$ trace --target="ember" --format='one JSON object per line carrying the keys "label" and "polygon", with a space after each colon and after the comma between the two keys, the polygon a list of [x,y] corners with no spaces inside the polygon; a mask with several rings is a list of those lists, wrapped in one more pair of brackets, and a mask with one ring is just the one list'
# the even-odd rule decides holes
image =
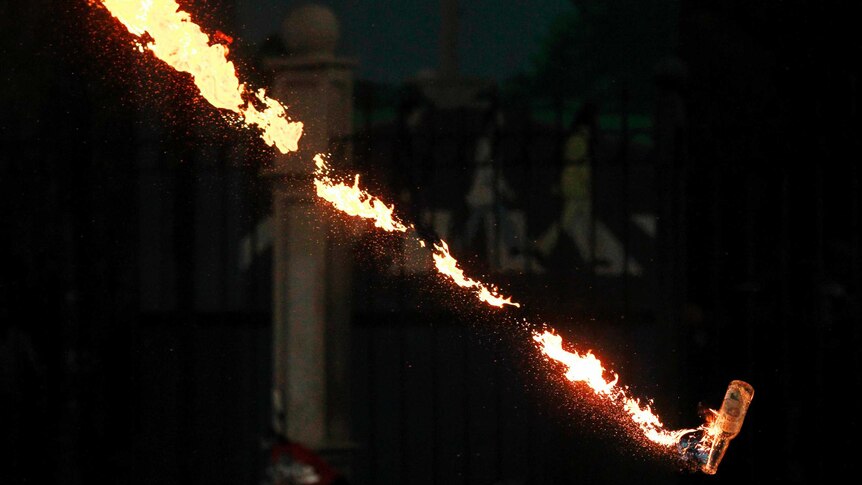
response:
{"label": "ember", "polygon": [[[231,38],[219,32],[210,39],[173,0],[101,0],[103,5],[138,38],[139,46],[177,70],[191,75],[203,98],[215,107],[237,115],[246,125],[258,128],[263,141],[284,153],[296,151],[303,127],[301,122],[290,120],[283,105],[271,98],[262,90],[252,91],[238,79],[234,65],[227,57]],[[618,375],[607,371],[596,355],[565,349],[561,336],[549,331],[533,334],[541,353],[564,366],[565,377],[570,381],[584,383],[609,406],[619,406],[649,441],[663,447],[677,446],[685,459],[696,462],[705,473],[714,474],[730,440],[738,434],[753,393],[751,386],[741,381],[732,381],[720,411],[714,414],[716,418],[696,429],[668,430],[650,405],[630,396],[627,389],[618,385]],[[318,196],[346,215],[373,221],[375,227],[385,231],[406,233],[414,227],[401,222],[395,214],[395,207],[359,187],[359,175],[354,175],[352,186],[339,181],[332,175],[324,155],[317,155],[313,182]],[[477,299],[493,307],[521,306],[494,286],[466,276],[444,240],[439,240],[430,251],[437,271],[457,286],[473,291]],[[423,249],[426,241],[410,234]],[[691,439],[693,433],[700,433],[700,439]],[[246,102],[250,96],[254,102]]]}

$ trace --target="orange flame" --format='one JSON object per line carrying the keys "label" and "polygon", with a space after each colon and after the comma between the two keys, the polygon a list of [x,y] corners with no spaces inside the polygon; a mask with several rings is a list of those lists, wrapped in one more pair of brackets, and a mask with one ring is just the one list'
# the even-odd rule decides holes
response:
{"label": "orange flame", "polygon": [[[706,415],[705,424],[699,429],[703,429],[706,435],[712,437],[717,436],[721,434],[721,429],[718,422],[719,411],[714,409],[708,409]],[[704,443],[707,440],[703,440]]]}
{"label": "orange flame", "polygon": [[562,363],[567,367],[565,377],[571,382],[584,382],[596,394],[606,398],[622,407],[632,420],[640,429],[646,438],[655,443],[665,446],[671,446],[677,444],[682,436],[695,430],[689,429],[673,431],[666,430],[659,418],[651,409],[649,405],[641,405],[640,401],[628,395],[625,388],[621,388],[617,385],[619,377],[615,373],[610,380],[605,377],[605,370],[600,360],[590,352],[581,355],[576,351],[568,351],[562,348],[562,337],[545,330],[543,334],[535,333],[534,340],[540,344],[541,351],[552,360]]}
{"label": "orange flame", "polygon": [[479,300],[496,307],[503,307],[503,305],[508,305],[520,307],[520,303],[515,303],[511,301],[511,297],[503,297],[495,287],[465,277],[462,269],[458,267],[458,263],[456,259],[451,256],[447,243],[441,240],[439,244],[434,244],[433,258],[438,272],[446,276],[459,286],[466,288],[472,288],[476,289],[476,293]]}
{"label": "orange flame", "polygon": [[[175,0],[101,0],[102,4],[134,35],[140,38],[141,47],[152,51],[154,55],[178,71],[190,74],[204,99],[217,108],[231,111],[240,115],[247,125],[256,126],[261,130],[261,137],[268,145],[273,146],[283,153],[296,151],[302,132],[302,123],[289,120],[283,106],[277,101],[266,96],[264,89],[250,94],[245,85],[238,80],[234,64],[227,59],[228,47],[209,38],[198,25],[191,21],[189,14],[180,10]],[[251,103],[247,103],[243,98],[244,93],[250,95],[264,109],[260,110]],[[146,43],[142,37],[147,33],[152,40]]]}
{"label": "orange flame", "polygon": [[349,215],[373,220],[375,227],[391,232],[406,232],[408,228],[393,215],[394,206],[388,206],[379,199],[359,188],[359,174],[355,175],[354,185],[350,186],[339,182],[333,181],[330,175],[330,170],[322,154],[317,154],[314,158],[316,168],[314,182],[317,195],[330,203],[339,210]]}
{"label": "orange flame", "polygon": [[[333,180],[330,174],[331,170],[323,154],[317,154],[314,158],[316,170],[314,180],[317,195],[330,203],[337,209],[349,215],[374,220],[374,226],[389,232],[406,232],[408,227],[394,216],[394,205],[388,206],[378,198],[359,188],[359,174],[355,175],[353,186]],[[501,296],[497,288],[471,279],[465,276],[463,270],[458,267],[458,262],[451,256],[447,243],[441,240],[439,244],[434,244],[433,258],[438,272],[447,277],[459,286],[474,289],[479,300],[493,306],[501,308],[505,305],[520,307],[519,303],[512,302],[511,297]],[[425,243],[422,239],[417,238],[419,246],[425,248]]]}
{"label": "orange flame", "polygon": [[[284,153],[297,150],[303,127],[302,123],[291,121],[280,103],[266,96],[265,91],[250,92],[237,76],[234,64],[227,59],[228,47],[222,43],[224,34],[217,33],[212,40],[179,7],[175,0],[99,0],[134,35],[139,38],[141,50],[145,48],[176,70],[190,74],[204,99],[217,108],[237,113],[247,125],[259,127],[263,141]],[[574,382],[583,382],[596,394],[621,407],[649,440],[664,446],[675,445],[683,435],[695,430],[668,431],[649,405],[629,396],[626,389],[618,386],[618,375],[607,380],[602,362],[589,351],[585,354],[564,350],[561,337],[548,331],[534,334],[534,339],[547,357],[566,366],[565,378]],[[394,216],[394,206],[389,206],[360,188],[358,174],[352,186],[333,180],[322,154],[314,157],[316,166],[314,182],[318,196],[328,201],[336,208],[350,215],[373,220],[376,227],[391,232],[407,232],[408,227]],[[450,253],[447,243],[441,240],[439,244],[434,244],[432,254],[437,270],[460,287],[472,289],[479,300],[496,307],[521,305],[501,295],[496,287],[468,278]],[[718,433],[714,418],[699,429],[710,435]],[[253,98],[254,103],[246,102],[244,98]],[[425,247],[424,241],[418,239],[420,246]]]}
{"label": "orange flame", "polygon": [[[203,97],[215,107],[239,114],[246,124],[259,127],[261,139],[283,153],[297,150],[303,127],[301,122],[290,121],[283,106],[277,101],[268,97],[262,89],[252,93],[239,81],[234,64],[227,59],[228,48],[224,43],[226,35],[217,31],[211,40],[191,19],[188,13],[181,11],[175,0],[99,0],[140,42],[140,47],[152,51],[154,55],[178,71],[190,74]],[[360,188],[357,174],[353,186],[334,181],[329,175],[329,169],[321,154],[315,158],[316,167],[314,183],[317,195],[333,204],[336,208],[350,215],[373,220],[376,227],[391,232],[406,232],[408,227],[394,216],[394,206],[389,206]],[[434,259],[439,271],[461,286],[475,289],[479,300],[496,307],[520,305],[499,294],[498,288],[465,278],[444,242],[442,247],[435,245]],[[244,95],[253,97],[264,108],[260,110],[243,99]],[[419,240],[420,246],[424,247],[424,241]]]}

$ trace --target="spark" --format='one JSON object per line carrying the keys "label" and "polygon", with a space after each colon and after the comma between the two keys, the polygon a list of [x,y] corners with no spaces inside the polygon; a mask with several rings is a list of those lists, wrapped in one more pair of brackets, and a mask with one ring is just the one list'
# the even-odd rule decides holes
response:
{"label": "spark", "polygon": [[[257,127],[264,142],[284,153],[297,151],[303,127],[301,122],[291,120],[282,104],[266,95],[264,90],[253,91],[238,79],[234,64],[228,59],[229,49],[219,41],[218,34],[211,39],[174,0],[100,0],[101,4],[136,37],[136,48],[150,52],[176,70],[190,75],[203,98],[216,108],[234,113],[248,126]],[[543,354],[552,360],[565,366],[565,376],[569,381],[585,383],[596,395],[621,408],[649,441],[668,447],[677,444],[682,436],[696,430],[688,429],[675,431],[667,430],[651,406],[629,396],[627,389],[618,385],[619,376],[606,371],[602,363],[594,354],[565,350],[560,336],[548,331],[533,336]],[[413,227],[405,224],[396,216],[394,205],[388,205],[359,186],[359,175],[354,176],[353,186],[339,181],[333,176],[324,156],[315,156],[314,183],[317,195],[345,214],[373,221],[375,227],[388,232],[408,233]],[[495,307],[520,306],[494,286],[467,277],[444,240],[439,240],[430,251],[437,271],[457,286],[471,290],[480,301]],[[699,428],[711,436],[717,433],[713,419]],[[422,248],[426,247],[423,239],[409,235],[416,238]]]}
{"label": "spark", "polygon": [[317,195],[321,198],[329,202],[337,209],[349,215],[373,220],[376,227],[389,232],[406,232],[408,228],[393,215],[394,205],[388,206],[378,198],[371,195],[366,191],[359,188],[359,174],[355,175],[353,186],[332,180],[331,171],[323,154],[317,154],[314,158],[315,164],[314,183]]}
{"label": "spark", "polygon": [[[181,10],[175,0],[101,0],[102,4],[137,38],[137,48],[148,50],[177,71],[190,74],[202,97],[215,107],[235,113],[248,125],[257,127],[264,142],[285,154],[297,150],[303,127],[303,123],[290,120],[283,105],[266,95],[263,89],[252,91],[239,81],[234,64],[227,58],[229,51],[228,47],[211,39],[191,19],[188,13]],[[252,98],[248,103],[243,97]]]}
{"label": "spark", "polygon": [[540,347],[541,352],[549,358],[566,366],[565,376],[569,381],[585,383],[595,394],[621,406],[631,419],[639,428],[647,439],[662,446],[672,446],[677,444],[682,436],[696,430],[688,429],[672,431],[666,430],[660,419],[652,410],[650,404],[641,405],[640,401],[628,395],[626,389],[618,386],[619,376],[612,373],[612,379],[605,378],[605,370],[600,360],[590,352],[584,354],[563,349],[562,337],[549,331],[541,333],[535,333],[533,337]]}
{"label": "spark", "polygon": [[441,240],[438,244],[434,244],[434,248],[433,257],[435,265],[439,273],[447,277],[457,285],[464,288],[474,289],[479,300],[496,307],[503,307],[503,305],[508,305],[520,307],[520,303],[515,303],[511,301],[511,297],[504,297],[500,295],[498,290],[494,287],[469,278],[465,276],[463,270],[458,266],[458,262],[450,253],[448,245],[445,241]]}

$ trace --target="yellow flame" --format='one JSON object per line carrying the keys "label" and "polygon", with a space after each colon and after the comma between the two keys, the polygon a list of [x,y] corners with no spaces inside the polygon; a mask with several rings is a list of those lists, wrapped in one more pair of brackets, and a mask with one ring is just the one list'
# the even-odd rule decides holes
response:
{"label": "yellow flame", "polygon": [[691,429],[671,431],[665,429],[663,424],[659,418],[651,409],[649,405],[641,405],[638,400],[629,396],[624,388],[618,387],[618,376],[614,373],[612,379],[606,379],[605,370],[600,360],[590,352],[582,355],[576,351],[568,351],[562,348],[562,336],[546,331],[540,334],[535,332],[534,340],[539,343],[541,351],[551,359],[567,366],[565,376],[569,381],[585,383],[595,394],[604,397],[621,406],[631,419],[640,429],[646,438],[653,442],[665,446],[671,446],[677,444],[682,436],[695,430]]}
{"label": "yellow flame", "polygon": [[[261,131],[261,137],[266,143],[284,153],[296,151],[302,132],[302,123],[289,120],[283,106],[277,101],[266,96],[263,89],[251,94],[237,76],[234,64],[227,59],[228,47],[212,41],[191,19],[188,13],[180,10],[175,0],[101,0],[102,4],[134,35],[140,38],[147,34],[152,40],[148,42],[141,39],[142,46],[176,70],[190,74],[204,99],[217,108],[231,111],[241,116],[246,124],[258,127]],[[252,98],[264,108],[260,110],[243,99],[243,94]]]}
{"label": "yellow flame", "polygon": [[[700,429],[704,430],[705,434],[710,437],[714,437],[721,434],[721,429],[719,421],[718,422],[719,411],[714,409],[707,409],[706,422]],[[702,443],[706,442],[706,440],[701,440]]]}
{"label": "yellow flame", "polygon": [[329,175],[330,170],[322,154],[317,154],[314,158],[316,168],[314,182],[317,195],[330,203],[339,210],[349,215],[373,220],[375,227],[391,232],[406,232],[407,227],[393,215],[394,206],[388,206],[379,199],[359,188],[359,174],[355,175],[354,185],[350,186],[333,180]]}
{"label": "yellow flame", "polygon": [[459,286],[466,288],[472,288],[476,290],[476,294],[478,299],[492,306],[499,307],[506,305],[520,307],[520,303],[515,303],[511,301],[511,297],[505,297],[501,296],[496,288],[466,277],[462,269],[458,267],[458,261],[450,254],[448,244],[441,239],[440,244],[434,244],[433,258],[438,272],[447,277]]}
{"label": "yellow flame", "polygon": [[434,244],[435,251],[433,255],[435,265],[440,273],[446,275],[459,286],[467,288],[472,288],[478,286],[478,282],[464,276],[463,270],[459,268],[457,260],[451,256],[447,243],[441,240],[439,244]]}
{"label": "yellow flame", "polygon": [[[394,216],[394,205],[388,206],[378,198],[359,187],[359,174],[355,175],[354,184],[351,186],[333,179],[330,174],[331,170],[323,154],[318,154],[314,156],[315,166],[314,183],[317,195],[330,203],[337,209],[352,216],[373,220],[375,226],[389,232],[406,232],[408,227]],[[459,286],[466,288],[474,289],[478,299],[492,306],[500,308],[506,305],[520,307],[519,303],[512,302],[511,298],[500,295],[497,288],[466,277],[455,258],[451,256],[447,243],[441,240],[439,244],[434,244],[432,255],[438,272],[447,277]],[[420,247],[425,247],[425,242],[417,237]]]}
{"label": "yellow flame", "polygon": [[[227,59],[228,47],[214,42],[191,19],[187,12],[182,11],[175,0],[99,0],[134,35],[140,38],[140,48],[152,51],[154,55],[178,71],[190,74],[204,99],[217,108],[231,111],[240,115],[246,124],[261,128],[260,136],[268,144],[285,153],[297,150],[303,127],[302,123],[289,120],[283,106],[277,101],[266,96],[265,91],[249,92],[244,83],[239,82],[234,64]],[[338,209],[350,215],[373,220],[376,227],[389,231],[407,232],[408,227],[394,216],[394,206],[389,206],[360,188],[357,174],[353,186],[335,181],[329,176],[329,170],[322,156],[318,154],[315,158],[316,167],[314,183],[317,195],[333,204]],[[461,286],[474,288],[479,300],[496,307],[507,305],[521,306],[500,294],[496,288],[465,277],[443,241],[443,247],[435,246],[434,257],[438,270]],[[255,103],[245,101],[243,96],[254,98]]]}
{"label": "yellow flame", "polygon": [[[260,127],[262,140],[284,153],[297,150],[303,127],[302,123],[291,121],[280,102],[266,96],[264,91],[251,92],[239,81],[234,64],[227,59],[228,47],[212,41],[179,7],[175,0],[99,0],[134,35],[139,37],[141,49],[147,49],[176,70],[190,74],[204,99],[217,108],[237,113],[248,125]],[[664,446],[676,444],[683,435],[695,430],[668,431],[649,406],[629,396],[624,388],[618,387],[618,376],[614,373],[612,379],[605,378],[605,370],[600,360],[591,353],[581,354],[564,350],[561,337],[547,331],[533,336],[546,356],[566,366],[565,376],[569,381],[584,382],[595,393],[622,407],[649,440]],[[394,206],[389,206],[360,188],[357,174],[353,187],[333,180],[323,156],[317,154],[314,183],[318,195],[349,215],[373,220],[376,227],[391,232],[406,232],[408,228],[394,216]],[[466,277],[449,251],[448,245],[442,239],[439,244],[434,244],[432,254],[437,270],[459,286],[474,290],[479,300],[496,307],[520,305],[499,294],[497,288]],[[700,428],[709,436],[719,433],[714,419]],[[424,241],[418,239],[420,246],[425,247]]]}

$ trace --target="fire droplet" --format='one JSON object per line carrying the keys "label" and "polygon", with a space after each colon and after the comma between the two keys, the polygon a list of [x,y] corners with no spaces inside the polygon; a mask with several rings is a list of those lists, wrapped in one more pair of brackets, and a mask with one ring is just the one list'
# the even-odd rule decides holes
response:
{"label": "fire droplet", "polygon": [[[239,114],[248,126],[257,126],[261,131],[261,137],[268,145],[273,146],[284,154],[298,150],[298,141],[302,134],[303,124],[289,119],[283,106],[277,101],[266,96],[263,89],[250,93],[245,84],[239,82],[234,64],[227,59],[228,47],[217,41],[231,38],[223,34],[214,36],[214,43],[191,19],[188,13],[181,10],[175,0],[101,0],[102,4],[134,35],[139,37],[140,45],[176,70],[190,74],[202,97],[215,107]],[[242,98],[245,94],[255,99],[256,103],[247,102]],[[147,42],[142,38],[146,35],[151,41]],[[260,111],[254,104],[264,107]]]}
{"label": "fire droplet", "polygon": [[334,180],[330,174],[331,170],[322,154],[317,154],[314,158],[316,168],[314,182],[317,195],[330,203],[337,209],[349,215],[374,220],[374,226],[389,232],[406,232],[408,228],[394,216],[394,206],[388,206],[378,198],[359,188],[359,174],[355,175],[354,182],[352,186]]}
{"label": "fire droplet", "polygon": [[645,437],[655,443],[665,446],[672,446],[677,444],[682,436],[696,430],[690,429],[672,431],[666,430],[659,418],[651,409],[649,405],[641,405],[640,401],[629,396],[624,388],[618,386],[618,376],[614,373],[612,379],[606,379],[605,370],[600,360],[590,352],[582,355],[576,351],[568,351],[562,348],[562,336],[546,331],[534,334],[534,340],[539,343],[540,349],[549,358],[566,366],[565,378],[573,382],[583,382],[596,394],[622,407],[632,420],[640,429]]}
{"label": "fire droplet", "polygon": [[438,272],[446,276],[460,287],[475,289],[479,300],[496,307],[503,307],[503,305],[508,305],[520,307],[520,303],[515,303],[511,301],[511,297],[505,297],[501,296],[496,288],[466,277],[462,269],[458,267],[458,263],[456,259],[450,255],[448,244],[441,239],[440,244],[434,244],[433,258]]}
{"label": "fire droplet", "polygon": [[[246,125],[259,127],[262,140],[284,153],[296,151],[303,128],[303,123],[290,120],[283,105],[271,98],[262,90],[252,92],[239,80],[233,63],[227,59],[228,47],[233,38],[217,31],[211,40],[190,18],[188,13],[181,11],[175,0],[99,0],[136,38],[136,49],[151,51],[157,57],[178,71],[190,74],[202,97],[215,107],[237,113]],[[561,336],[547,331],[533,335],[541,351],[549,358],[566,366],[565,376],[569,381],[584,382],[597,395],[622,408],[650,441],[666,446],[677,444],[682,436],[697,430],[668,431],[647,403],[642,406],[640,401],[628,395],[626,389],[618,386],[618,375],[608,379],[601,361],[589,351],[585,354],[564,350]],[[394,216],[394,209],[360,188],[358,174],[352,186],[333,180],[323,156],[319,155],[315,157],[316,168],[314,182],[318,195],[346,214],[373,220],[374,226],[386,231],[407,232],[408,227]],[[450,253],[446,241],[433,245],[432,255],[438,271],[459,286],[473,290],[479,300],[496,307],[520,305],[501,295],[496,287],[468,278]],[[717,435],[718,420],[714,411],[707,423],[698,429],[710,437]],[[425,242],[418,238],[420,246],[425,247]],[[251,98],[254,102],[246,102],[243,98]]]}

